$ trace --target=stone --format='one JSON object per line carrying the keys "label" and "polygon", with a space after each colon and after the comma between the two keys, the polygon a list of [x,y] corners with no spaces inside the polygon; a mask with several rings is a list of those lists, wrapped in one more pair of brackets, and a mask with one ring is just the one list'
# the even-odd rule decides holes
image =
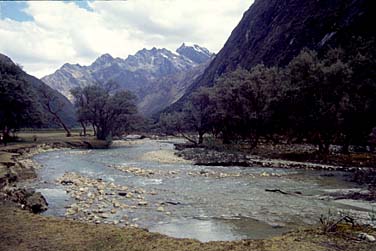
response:
{"label": "stone", "polygon": [[7,196],[9,198],[13,201],[22,205],[23,205],[22,208],[26,209],[34,213],[40,213],[46,211],[48,207],[48,204],[46,200],[42,194],[31,189],[28,190],[26,189],[13,187],[11,188],[4,189]]}
{"label": "stone", "polygon": [[372,242],[375,242],[376,240],[376,238],[373,236],[366,233],[360,233],[358,236],[360,239],[365,240]]}
{"label": "stone", "polygon": [[138,204],[140,206],[146,206],[148,203],[145,201],[139,201]]}
{"label": "stone", "polygon": [[103,213],[99,215],[101,218],[109,218],[109,215],[107,213]]}
{"label": "stone", "polygon": [[208,173],[208,171],[204,170],[200,170],[200,174],[203,175],[209,174]]}
{"label": "stone", "polygon": [[157,211],[162,212],[166,211],[165,210],[163,207],[159,207],[158,206]]}
{"label": "stone", "polygon": [[72,215],[76,213],[74,209],[70,208],[71,209],[67,209],[65,215],[70,216],[68,215]]}

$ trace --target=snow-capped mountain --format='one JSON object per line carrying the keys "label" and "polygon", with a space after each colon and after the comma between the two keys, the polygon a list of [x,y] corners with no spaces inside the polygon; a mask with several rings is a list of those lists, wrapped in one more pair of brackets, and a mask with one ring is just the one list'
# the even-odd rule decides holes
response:
{"label": "snow-capped mountain", "polygon": [[207,60],[211,58],[214,54],[212,53],[207,49],[196,44],[183,43],[177,50],[177,53],[184,56],[188,58],[194,62],[199,64],[207,62]]}
{"label": "snow-capped mountain", "polygon": [[[53,74],[43,77],[42,81],[60,92],[72,101],[70,90],[75,87],[81,87],[95,83],[104,83],[113,80],[119,84],[121,88],[127,89],[131,91],[139,97],[139,103],[142,104],[142,109],[144,113],[148,113],[148,101],[143,100],[143,97],[150,97],[148,91],[156,88],[145,88],[145,86],[153,86],[153,83],[158,83],[162,78],[166,80],[166,78],[176,79],[176,81],[167,81],[173,90],[173,85],[179,85],[178,81],[183,77],[176,77],[177,74],[181,75],[190,72],[211,60],[214,54],[210,53],[207,49],[196,45],[189,46],[184,43],[177,49],[177,53],[172,52],[164,48],[160,49],[155,48],[149,49],[143,49],[139,51],[134,55],[129,55],[126,59],[114,58],[109,54],[105,54],[99,57],[89,66],[83,66],[76,64],[65,64]],[[184,86],[188,85],[186,78]],[[173,96],[167,100],[174,100]]]}

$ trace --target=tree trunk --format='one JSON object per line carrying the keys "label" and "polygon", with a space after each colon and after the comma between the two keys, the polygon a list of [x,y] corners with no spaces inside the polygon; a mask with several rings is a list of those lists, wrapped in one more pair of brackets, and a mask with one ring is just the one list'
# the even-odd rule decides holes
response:
{"label": "tree trunk", "polygon": [[203,132],[199,132],[199,137],[198,144],[202,144],[203,142],[203,137],[204,133]]}
{"label": "tree trunk", "polygon": [[5,128],[3,130],[3,140],[2,138],[4,146],[7,146],[7,143],[10,136],[9,135],[9,130],[6,125]]}
{"label": "tree trunk", "polygon": [[341,148],[343,154],[349,154],[349,151],[350,141],[349,137],[345,136],[344,142],[342,146],[342,150]]}
{"label": "tree trunk", "polygon": [[181,137],[183,137],[189,141],[190,142],[194,144],[194,145],[198,145],[197,144],[196,140],[193,139],[188,136],[184,133],[180,131],[179,133],[183,136]]}
{"label": "tree trunk", "polygon": [[251,149],[254,149],[257,145],[259,141],[259,135],[256,131],[254,135],[253,136],[253,137],[250,138],[251,145]]}
{"label": "tree trunk", "polygon": [[66,136],[69,137],[71,136],[71,133],[69,129],[64,122],[60,117],[56,111],[55,113],[52,109],[50,104],[48,102],[47,107],[49,111],[62,126],[66,132]]}
{"label": "tree trunk", "polygon": [[324,146],[324,154],[327,154],[325,155],[329,154],[330,146],[330,144],[329,143],[325,143]]}
{"label": "tree trunk", "polygon": [[87,134],[86,130],[86,126],[84,122],[81,121],[80,123],[83,129],[83,136],[86,136]]}
{"label": "tree trunk", "polygon": [[97,134],[96,126],[93,124],[92,123],[93,133],[95,137]]}
{"label": "tree trunk", "polygon": [[63,127],[66,132],[66,136],[69,137],[71,137],[71,133],[69,129],[61,119],[60,122],[61,123]]}
{"label": "tree trunk", "polygon": [[222,138],[223,144],[230,144],[231,142],[230,143],[230,138],[227,132],[225,131],[223,131],[222,134]]}

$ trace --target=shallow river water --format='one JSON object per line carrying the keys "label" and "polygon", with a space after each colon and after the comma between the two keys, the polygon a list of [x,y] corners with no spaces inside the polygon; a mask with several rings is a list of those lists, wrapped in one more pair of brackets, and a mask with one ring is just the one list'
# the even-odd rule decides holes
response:
{"label": "shallow river water", "polygon": [[[366,210],[343,204],[323,197],[329,190],[355,188],[355,184],[346,181],[345,173],[264,168],[256,167],[212,167],[196,166],[185,162],[181,163],[167,159],[163,162],[163,157],[166,153],[173,154],[173,142],[163,141],[144,140],[136,144],[114,147],[108,150],[60,150],[36,155],[33,159],[43,166],[37,170],[39,179],[29,185],[35,188],[45,196],[49,204],[49,209],[44,214],[65,217],[68,206],[78,202],[67,192],[69,186],[60,184],[58,180],[67,172],[74,173],[94,180],[101,179],[107,184],[112,183],[116,186],[126,186],[132,189],[144,191],[141,201],[146,201],[147,205],[138,205],[137,201],[115,194],[104,195],[114,198],[121,203],[132,205],[128,208],[118,208],[103,221],[110,223],[114,221],[121,226],[125,224],[136,224],[151,231],[161,233],[180,238],[194,238],[202,241],[248,239],[256,239],[274,236],[303,225],[317,223],[321,214],[326,214],[330,210],[347,210],[357,213],[367,213]],[[116,166],[127,168],[138,168],[151,171],[151,175],[145,175],[119,170]],[[268,189],[279,189],[293,194],[289,195],[264,191]],[[104,210],[112,210],[111,205],[103,205]],[[126,214],[128,222],[121,221]],[[79,219],[78,215],[66,216]],[[85,210],[90,212],[90,207]]]}

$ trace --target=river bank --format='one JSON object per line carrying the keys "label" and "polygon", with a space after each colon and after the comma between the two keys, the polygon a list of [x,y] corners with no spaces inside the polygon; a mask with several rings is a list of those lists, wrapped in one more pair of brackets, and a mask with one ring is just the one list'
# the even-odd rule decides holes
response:
{"label": "river bank", "polygon": [[[2,225],[0,233],[4,250],[122,250],[238,250],[331,250],[335,249],[350,250],[373,250],[374,246],[369,242],[363,240],[358,237],[358,231],[366,232],[375,236],[375,231],[371,229],[363,229],[355,231],[348,231],[325,234],[318,228],[307,230],[295,231],[280,237],[264,240],[252,240],[242,241],[201,243],[197,241],[186,239],[180,240],[153,233],[137,228],[128,227],[120,228],[114,226],[101,224],[97,225],[30,214],[15,208],[13,203],[2,201],[0,207],[0,221]],[[30,158],[31,154],[51,149],[51,142],[44,146],[13,146],[15,150],[7,153],[16,153],[23,157],[25,161]],[[177,159],[168,156],[162,151],[160,156],[157,152],[145,157],[164,161],[172,161]],[[22,169],[27,170],[24,166],[34,165],[30,162],[19,167],[18,175],[22,174]],[[16,159],[7,155],[7,159],[17,162],[14,166],[19,165],[20,158]],[[57,148],[68,146],[62,145],[58,142]]]}
{"label": "river bank", "polygon": [[63,133],[46,133],[24,133],[23,136],[22,141],[10,143],[9,145],[0,147],[0,200],[9,200],[16,203],[22,208],[37,213],[47,210],[48,205],[41,193],[37,192],[33,189],[28,189],[18,188],[17,183],[36,178],[37,176],[35,169],[39,168],[39,164],[32,160],[32,156],[39,154],[60,149],[81,148],[85,149],[90,148],[106,148],[109,146],[107,142],[97,140],[91,137],[79,137],[75,136],[71,137],[65,137]]}
{"label": "river bank", "polygon": [[[270,144],[262,144],[256,148],[249,151],[238,147],[218,145],[214,146],[196,146],[187,143],[183,144],[175,144],[176,149],[178,150],[177,155],[187,160],[192,161],[195,165],[212,166],[235,166],[233,165],[248,167],[257,166],[271,168],[296,169],[311,170],[340,171],[351,173],[351,180],[359,184],[369,185],[371,188],[376,187],[376,170],[374,167],[376,164],[376,154],[372,153],[356,153],[342,154],[337,151],[329,155],[321,155],[317,153],[314,146],[306,144],[293,144],[289,145],[283,144],[276,145]],[[366,198],[369,200],[376,200],[376,193],[371,196]]]}
{"label": "river bank", "polygon": [[[371,251],[376,250],[374,243],[362,240],[352,231],[346,230],[334,233],[324,233],[319,229],[309,229],[291,232],[282,236],[264,240],[249,240],[226,242],[215,242],[203,243],[190,239],[178,239],[136,228],[120,228],[109,225],[96,225],[31,214],[8,205],[0,205],[0,218],[1,226],[0,230],[1,244],[1,250],[8,251],[35,250],[51,250],[69,251],[73,250],[86,251],[99,250],[104,251],[109,250],[113,251],[122,250],[159,250],[163,251],[174,250],[240,250],[273,251],[285,250],[294,251],[329,251],[333,250],[364,251]],[[368,230],[368,234],[376,234],[372,230]]]}

